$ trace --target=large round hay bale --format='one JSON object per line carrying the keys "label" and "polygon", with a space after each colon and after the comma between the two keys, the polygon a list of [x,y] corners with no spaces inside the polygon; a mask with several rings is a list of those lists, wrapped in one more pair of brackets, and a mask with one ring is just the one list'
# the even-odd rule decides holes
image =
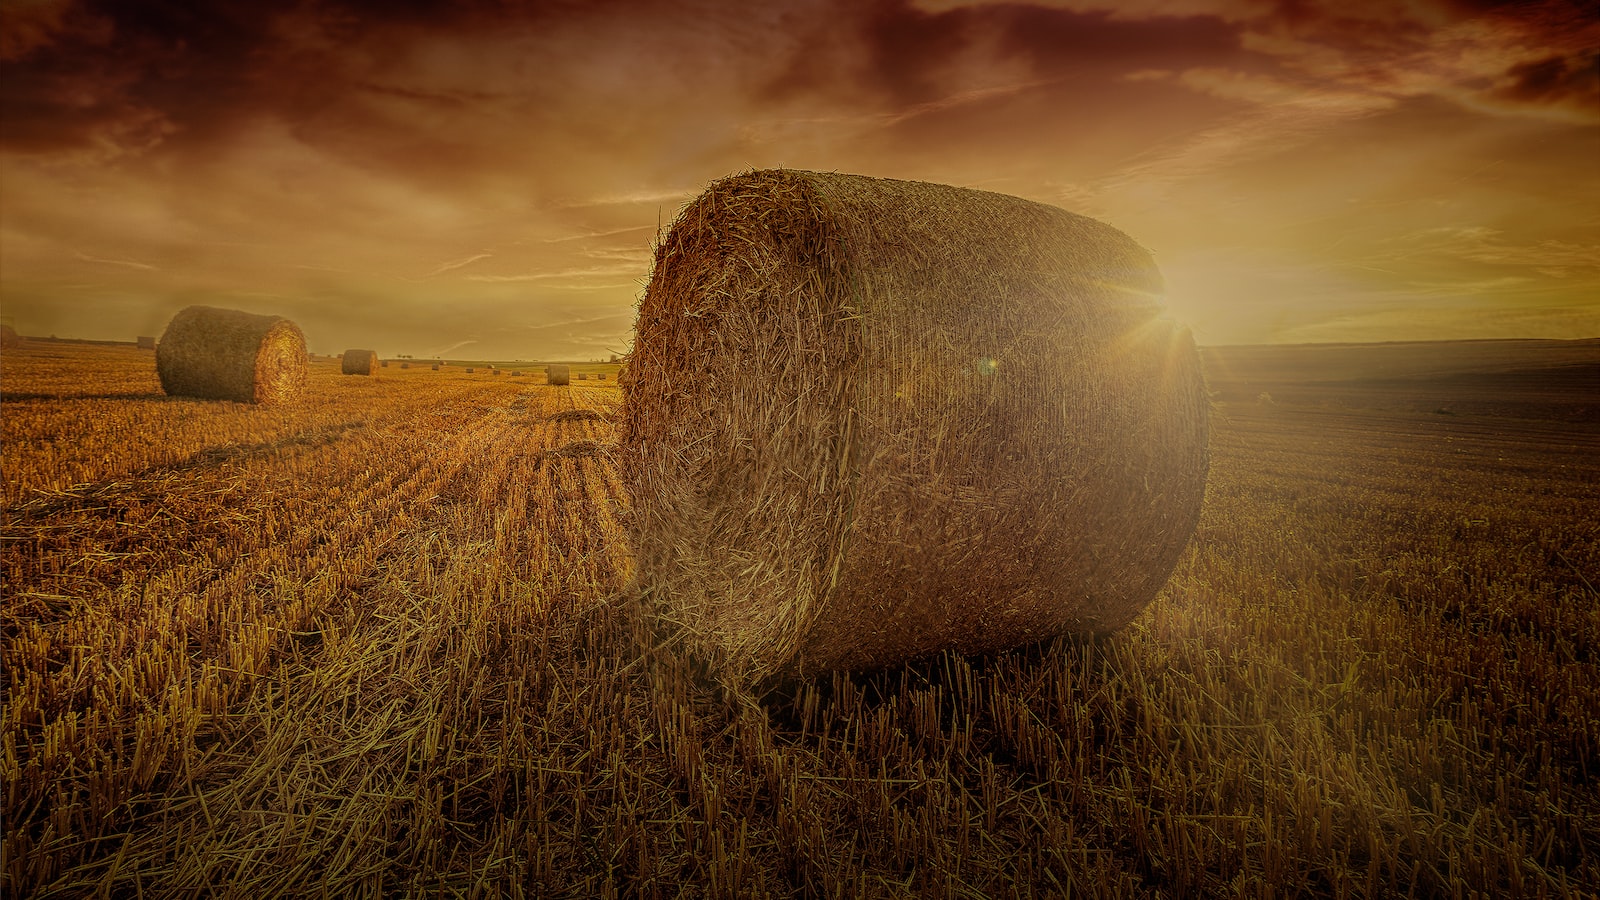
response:
{"label": "large round hay bale", "polygon": [[137,336],[136,341],[136,348],[140,350],[156,350],[156,338],[153,336]]}
{"label": "large round hay bale", "polygon": [[371,375],[378,366],[378,355],[375,351],[360,349],[348,349],[343,353],[341,367],[342,374],[349,375]]}
{"label": "large round hay bale", "polygon": [[1207,468],[1208,403],[1191,335],[1162,316],[1163,282],[1148,252],[1119,231],[1096,221],[1015,197],[941,185],[773,169],[715,182],[683,211],[659,246],[625,370],[619,461],[634,504],[629,520],[639,591],[664,619],[682,626],[688,643],[729,680],[886,665],[947,649],[971,653],[997,651],[1067,632],[1103,632],[1124,625],[1151,600],[1170,574],[1198,519]]}
{"label": "large round hay bale", "polygon": [[552,385],[568,385],[570,382],[570,369],[569,365],[553,364],[546,367],[546,376],[547,384]]}
{"label": "large round hay bale", "polygon": [[307,353],[302,331],[286,318],[204,306],[190,306],[175,314],[157,345],[156,366],[163,389],[168,395],[272,404],[296,400],[303,392],[307,374]]}
{"label": "large round hay bale", "polygon": [[12,348],[19,347],[22,341],[21,337],[14,327],[8,324],[0,324],[0,347],[7,348]]}

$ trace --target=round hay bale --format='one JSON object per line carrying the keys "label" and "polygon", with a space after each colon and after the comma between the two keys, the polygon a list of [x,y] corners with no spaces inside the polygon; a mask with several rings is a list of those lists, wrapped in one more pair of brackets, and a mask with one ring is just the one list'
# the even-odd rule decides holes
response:
{"label": "round hay bale", "polygon": [[468,367],[465,371],[469,374],[475,373],[475,367]]}
{"label": "round hay bale", "polygon": [[153,336],[138,336],[136,340],[136,347],[140,350],[156,350],[156,338]]}
{"label": "round hay bale", "polygon": [[493,376],[498,376],[502,374],[501,370],[497,368],[492,368],[489,373]]}
{"label": "round hay bale", "polygon": [[656,250],[654,271],[637,316],[635,345],[624,370],[619,465],[634,502],[629,520],[639,592],[723,677],[736,682],[892,664],[940,651],[990,653],[1070,632],[1099,633],[1127,624],[1164,584],[1197,523],[1207,470],[1208,402],[1192,336],[1162,316],[1163,282],[1147,250],[1103,223],[1019,198],[943,185],[769,169],[716,181],[683,211]]}
{"label": "round hay bale", "polygon": [[164,391],[170,395],[271,404],[298,400],[305,388],[308,358],[303,333],[294,323],[286,318],[204,306],[190,306],[177,313],[168,325],[156,348],[156,368]]}
{"label": "round hay bale", "polygon": [[511,372],[512,377],[520,377],[523,373],[519,370],[513,370],[512,374]]}
{"label": "round hay bale", "polygon": [[553,364],[546,367],[546,376],[547,384],[552,385],[568,385],[570,378],[570,369],[569,365]]}
{"label": "round hay bale", "polygon": [[0,324],[0,347],[7,348],[12,348],[19,347],[22,341],[21,337],[14,327],[8,324]]}
{"label": "round hay bale", "polygon": [[350,349],[343,352],[341,367],[342,374],[349,375],[371,375],[378,366],[378,356],[374,350]]}
{"label": "round hay bale", "polygon": [[607,377],[605,373],[596,373],[595,378],[598,380],[606,380]]}
{"label": "round hay bale", "polygon": [[573,377],[577,380],[587,380],[587,373],[576,373]]}
{"label": "round hay bale", "polygon": [[400,368],[404,370],[410,368],[410,362],[406,362],[401,364]]}
{"label": "round hay bale", "polygon": [[432,371],[439,371],[440,369],[440,365],[436,364],[435,363],[432,367]]}
{"label": "round hay bale", "polygon": [[[381,367],[386,368],[390,365],[388,360],[382,360],[380,364]],[[409,364],[403,364],[403,367],[408,367]]]}

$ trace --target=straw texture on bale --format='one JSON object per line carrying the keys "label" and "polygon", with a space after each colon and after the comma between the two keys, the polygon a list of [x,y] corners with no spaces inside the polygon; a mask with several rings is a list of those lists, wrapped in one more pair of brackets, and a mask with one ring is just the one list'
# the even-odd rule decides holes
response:
{"label": "straw texture on bale", "polygon": [[140,350],[152,350],[156,349],[156,338],[153,336],[138,336],[136,340],[136,347]]}
{"label": "straw texture on bale", "polygon": [[934,184],[771,169],[720,180],[684,209],[656,251],[654,272],[638,312],[635,345],[620,378],[623,396],[619,463],[634,502],[629,519],[639,592],[722,677],[735,681],[888,665],[946,649],[969,653],[997,651],[1068,632],[1103,633],[1125,624],[1151,600],[1170,574],[1198,519],[1207,468],[1208,403],[1192,337],[1162,316],[1163,282],[1148,252],[1122,233],[1096,221],[1019,198]]}
{"label": "straw texture on bale", "polygon": [[156,367],[164,391],[170,395],[271,404],[297,400],[305,389],[308,356],[300,327],[286,318],[204,306],[190,306],[177,313],[168,325],[157,346]]}
{"label": "straw texture on bale", "polygon": [[570,376],[570,366],[555,364],[546,367],[546,376],[547,384],[552,385],[565,385],[569,384]]}
{"label": "straw texture on bale", "polygon": [[378,356],[374,350],[350,349],[343,352],[341,368],[342,374],[349,375],[371,375],[378,366]]}

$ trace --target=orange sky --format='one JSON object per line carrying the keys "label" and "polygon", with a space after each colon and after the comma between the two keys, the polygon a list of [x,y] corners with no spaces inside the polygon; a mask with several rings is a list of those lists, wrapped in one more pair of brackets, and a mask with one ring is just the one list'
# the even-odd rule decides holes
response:
{"label": "orange sky", "polygon": [[1600,335],[1600,23],[1588,2],[1514,3],[1318,0],[1055,0],[1002,4],[983,0],[462,2],[443,12],[415,0],[310,0],[270,4],[158,0],[0,0],[0,312],[23,333],[117,339],[159,333],[176,309],[197,302],[286,315],[301,324],[313,350],[514,358],[592,358],[626,348],[656,229],[711,180],[750,167],[786,166],[945,182],[1016,194],[1104,219],[1151,248],[1169,281],[1169,306],[1206,343]]}

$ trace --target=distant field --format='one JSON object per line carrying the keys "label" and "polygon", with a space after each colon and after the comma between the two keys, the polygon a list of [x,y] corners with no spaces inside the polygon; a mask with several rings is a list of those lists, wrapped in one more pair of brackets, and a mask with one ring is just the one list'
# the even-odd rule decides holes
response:
{"label": "distant field", "polygon": [[339,376],[336,360],[313,364],[309,401],[283,410],[162,396],[148,350],[32,341],[0,357],[5,712],[0,744],[6,896],[253,894],[532,896],[1108,896],[1590,896],[1600,870],[1600,341],[1209,349],[1204,356],[1215,404],[1211,478],[1198,535],[1162,596],[1124,632],[1096,642],[1066,639],[983,660],[946,656],[878,674],[830,677],[756,698],[717,690],[629,610],[629,559],[619,523],[629,504],[608,455],[619,396],[614,378],[548,387],[538,366],[522,379],[391,364],[375,378]]}

